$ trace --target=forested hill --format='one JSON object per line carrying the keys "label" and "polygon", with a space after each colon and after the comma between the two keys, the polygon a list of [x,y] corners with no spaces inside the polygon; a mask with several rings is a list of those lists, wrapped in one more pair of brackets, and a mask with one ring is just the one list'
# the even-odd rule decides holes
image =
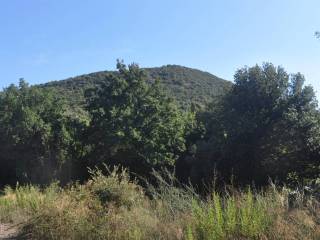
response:
{"label": "forested hill", "polygon": [[[232,83],[206,72],[195,69],[185,67],[176,65],[167,65],[162,67],[148,68],[144,69],[148,77],[148,81],[153,81],[158,78],[166,90],[168,90],[169,95],[175,98],[183,106],[187,106],[191,103],[195,103],[201,105],[205,105],[213,100],[214,97],[222,94],[231,87]],[[53,88],[59,92],[61,96],[67,99],[71,106],[76,107],[81,106],[84,101],[84,91],[89,88],[93,87],[106,80],[106,76],[112,72],[108,71],[97,72],[83,75],[59,81],[54,81],[41,85],[43,87],[48,87]]]}

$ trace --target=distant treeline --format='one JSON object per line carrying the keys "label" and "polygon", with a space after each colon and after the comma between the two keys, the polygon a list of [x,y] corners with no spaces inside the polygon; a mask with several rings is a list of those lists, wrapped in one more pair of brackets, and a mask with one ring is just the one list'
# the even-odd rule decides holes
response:
{"label": "distant treeline", "polygon": [[197,103],[181,107],[167,91],[159,81],[150,81],[149,75],[135,64],[127,66],[118,61],[116,72],[105,74],[105,79],[82,93],[85,103],[80,112],[70,114],[70,104],[59,96],[59,92],[55,89],[41,86],[29,86],[23,79],[18,86],[12,85],[0,92],[0,185],[24,183],[47,184],[56,179],[64,184],[74,180],[84,180],[88,178],[87,169],[104,164],[125,166],[137,175],[148,178],[152,169],[160,170],[166,168],[174,171],[181,182],[190,182],[199,187],[205,184],[233,181],[233,184],[249,184],[254,183],[258,186],[267,184],[269,178],[290,184],[311,183],[319,177],[320,157],[320,116],[314,91],[311,86],[304,86],[305,79],[301,73],[289,74],[282,68],[268,63],[240,69],[235,74],[234,84],[218,98],[212,98],[211,103],[200,107]]}

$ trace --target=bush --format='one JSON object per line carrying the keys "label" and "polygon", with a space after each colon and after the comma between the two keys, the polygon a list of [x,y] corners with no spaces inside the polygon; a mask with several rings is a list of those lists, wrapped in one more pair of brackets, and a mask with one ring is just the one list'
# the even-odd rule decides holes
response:
{"label": "bush", "polygon": [[130,180],[127,170],[116,166],[112,172],[106,166],[106,170],[110,174],[107,176],[104,175],[101,170],[95,169],[97,170],[90,171],[91,175],[91,179],[86,185],[87,189],[91,192],[98,197],[102,204],[114,204],[118,207],[125,206],[129,208],[136,204],[140,204],[144,198],[144,194],[142,188],[138,186],[136,182]]}
{"label": "bush", "polygon": [[[84,185],[76,184],[68,187],[58,193],[58,197],[53,201],[44,204],[40,204],[37,211],[32,211],[26,225],[25,230],[31,234],[33,239],[113,239],[117,240],[126,239],[180,239],[184,231],[176,221],[177,218],[168,217],[167,212],[167,206],[153,200],[149,200],[145,195],[141,187],[129,179],[129,175],[125,169],[116,168],[107,175],[103,175],[101,170],[97,170],[91,171],[91,179]],[[41,196],[49,194],[45,191],[40,193]]]}

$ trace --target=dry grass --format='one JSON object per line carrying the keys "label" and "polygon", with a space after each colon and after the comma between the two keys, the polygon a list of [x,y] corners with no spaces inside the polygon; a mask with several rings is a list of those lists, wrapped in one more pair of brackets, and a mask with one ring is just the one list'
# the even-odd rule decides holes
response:
{"label": "dry grass", "polygon": [[16,189],[6,188],[3,195],[0,199],[0,222],[24,222],[26,231],[32,239],[112,239],[116,240],[129,239],[137,240],[142,239],[198,240],[227,239],[320,239],[320,208],[318,202],[309,197],[298,195],[293,199],[294,207],[289,206],[289,192],[286,188],[278,189],[274,186],[263,192],[252,192],[249,188],[245,191],[227,191],[222,194],[214,193],[206,199],[202,199],[190,188],[175,187],[175,183],[166,181],[159,174],[157,177],[159,181],[157,189],[148,189],[152,194],[152,198],[146,197],[143,189],[134,181],[130,180],[126,171],[121,169],[116,169],[107,176],[97,170],[92,172],[92,179],[83,185],[77,184],[61,189],[57,184],[53,184],[44,190],[31,186],[17,186]]}

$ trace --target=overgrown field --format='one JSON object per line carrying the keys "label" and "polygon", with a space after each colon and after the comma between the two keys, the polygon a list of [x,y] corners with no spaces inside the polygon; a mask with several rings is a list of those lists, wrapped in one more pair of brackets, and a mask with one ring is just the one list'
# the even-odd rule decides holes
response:
{"label": "overgrown field", "polygon": [[172,178],[167,181],[161,175],[156,174],[158,181],[157,187],[142,188],[134,181],[130,180],[128,173],[124,170],[118,168],[106,175],[97,170],[92,172],[91,180],[82,185],[75,184],[62,188],[55,183],[44,189],[33,186],[18,186],[14,189],[9,187],[5,188],[0,199],[0,220],[4,223],[12,222],[23,226],[22,231],[30,239],[126,239],[173,239],[200,240],[223,239],[320,239],[320,210],[318,202],[310,196],[306,196],[301,193],[290,194],[289,190],[285,188],[278,188],[274,185],[263,191],[258,192],[249,188],[241,191],[227,186],[224,191],[213,191],[207,198],[198,196],[191,187],[176,187]]}

